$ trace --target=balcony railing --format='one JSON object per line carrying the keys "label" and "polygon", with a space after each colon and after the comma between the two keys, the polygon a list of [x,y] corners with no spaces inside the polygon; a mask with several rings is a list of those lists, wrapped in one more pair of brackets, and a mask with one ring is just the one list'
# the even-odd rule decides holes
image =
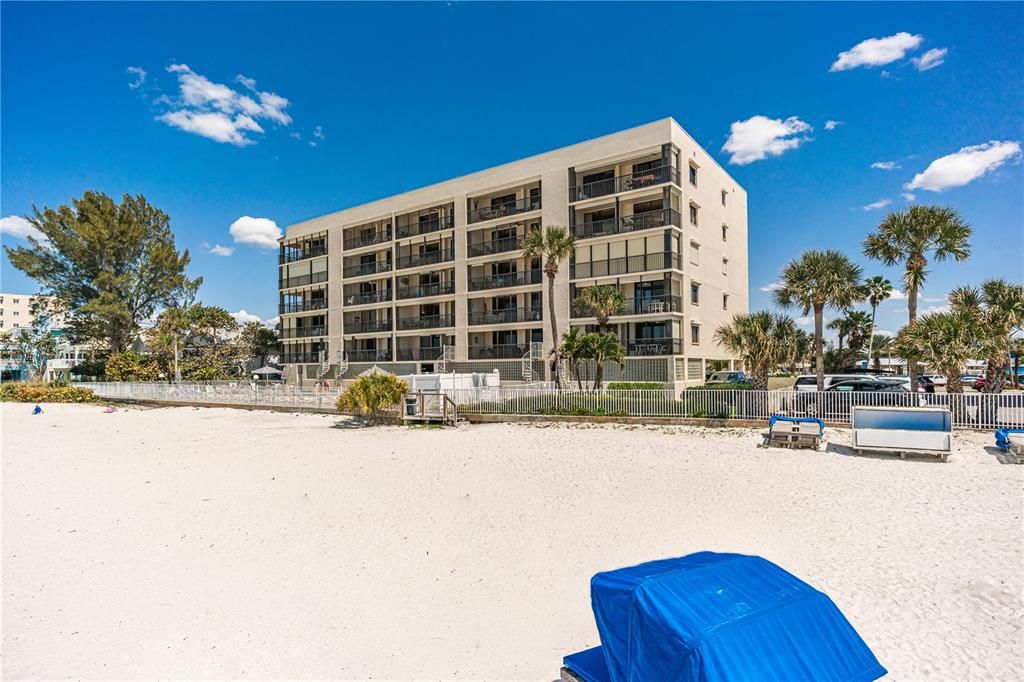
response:
{"label": "balcony railing", "polygon": [[612,276],[647,271],[662,270],[671,268],[682,269],[681,259],[678,254],[671,252],[663,252],[609,259],[607,260],[572,264],[570,270],[570,278],[577,279]]}
{"label": "balcony railing", "polygon": [[326,245],[316,245],[304,250],[292,249],[285,249],[284,253],[279,254],[279,264],[284,264],[326,255],[327,251]]}
{"label": "balcony railing", "polygon": [[354,349],[345,351],[349,362],[376,362],[391,361],[392,355],[390,349]]}
{"label": "balcony railing", "polygon": [[399,318],[398,323],[398,329],[402,330],[423,329],[450,327],[455,326],[454,315],[431,315],[426,316]]}
{"label": "balcony railing", "polygon": [[325,326],[314,326],[310,327],[286,327],[281,330],[280,337],[283,339],[325,336],[327,332]]}
{"label": "balcony railing", "polygon": [[350,321],[344,322],[344,328],[346,333],[364,333],[390,331],[392,328],[392,321],[388,319],[386,320]]}
{"label": "balcony railing", "polygon": [[427,347],[409,348],[399,348],[397,352],[397,359],[400,361],[435,361],[440,359],[443,351],[442,347],[426,346]]}
{"label": "balcony railing", "polygon": [[396,269],[403,269],[445,262],[454,260],[455,256],[455,249],[440,249],[442,250],[424,252],[398,257]]}
{"label": "balcony railing", "polygon": [[520,359],[530,351],[529,345],[507,344],[501,344],[499,345],[483,345],[469,346],[468,350],[469,354],[469,359]]}
{"label": "balcony railing", "polygon": [[539,284],[542,280],[542,271],[538,269],[528,271],[486,276],[471,278],[469,281],[469,289],[473,291],[522,286],[534,284]]}
{"label": "balcony railing", "polygon": [[392,296],[392,289],[384,289],[377,291],[346,295],[344,298],[345,305],[359,305],[386,302],[391,300]]}
{"label": "balcony railing", "polygon": [[281,289],[320,283],[327,281],[328,277],[327,271],[323,271],[306,275],[297,276],[285,279],[279,279],[279,288]]}
{"label": "balcony railing", "polygon": [[502,253],[518,250],[522,244],[523,237],[518,236],[468,244],[468,257],[474,257]]}
{"label": "balcony railing", "polygon": [[[683,312],[681,296],[664,296],[642,297],[627,299],[624,310],[615,316],[625,316]],[[571,317],[576,318],[594,317],[593,311],[580,300],[576,300],[572,306]]]}
{"label": "balcony railing", "polygon": [[578,224],[573,227],[573,232],[578,239],[592,238],[631,232],[672,225],[682,227],[681,214],[674,209],[661,209],[632,215]]}
{"label": "balcony railing", "polygon": [[652,186],[668,182],[679,184],[679,173],[677,169],[670,166],[661,166],[643,171],[597,181],[570,188],[571,201],[578,201]]}
{"label": "balcony railing", "polygon": [[436,219],[397,226],[397,232],[398,238],[427,234],[454,227],[454,216],[446,216]]}
{"label": "balcony railing", "polygon": [[283,314],[304,312],[327,309],[327,302],[326,298],[321,298],[298,302],[285,303],[279,305],[279,314]]}
{"label": "balcony railing", "polygon": [[384,230],[380,230],[376,231],[371,234],[361,234],[348,237],[343,240],[343,249],[354,249],[381,243],[392,240],[392,233],[390,227]]}
{"label": "balcony railing", "polygon": [[294,353],[283,353],[280,357],[280,362],[284,364],[300,364],[317,363],[321,362],[319,352],[296,352]]}
{"label": "balcony railing", "polygon": [[681,355],[683,344],[682,339],[674,338],[657,338],[653,339],[643,339],[631,340],[626,343],[627,351],[627,355],[632,356],[650,356]]}
{"label": "balcony railing", "polygon": [[352,277],[375,274],[383,272],[389,272],[392,268],[392,262],[389,260],[383,260],[372,263],[361,263],[344,267],[343,272],[343,277]]}
{"label": "balcony railing", "polygon": [[513,201],[474,209],[469,212],[468,217],[468,223],[474,223],[518,214],[541,209],[541,200],[538,195],[537,197],[527,197]]}
{"label": "balcony railing", "polygon": [[505,324],[540,321],[543,319],[543,309],[540,305],[535,307],[528,307],[478,311],[468,311],[468,325]]}
{"label": "balcony railing", "polygon": [[398,287],[397,292],[397,299],[402,299],[419,298],[453,294],[455,290],[455,286],[453,281],[428,284],[412,285]]}

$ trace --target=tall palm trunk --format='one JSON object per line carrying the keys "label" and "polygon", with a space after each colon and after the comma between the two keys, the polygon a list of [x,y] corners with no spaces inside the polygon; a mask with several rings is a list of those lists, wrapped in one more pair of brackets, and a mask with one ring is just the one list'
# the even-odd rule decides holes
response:
{"label": "tall palm trunk", "polygon": [[816,363],[817,391],[824,391],[824,364],[823,341],[823,316],[824,304],[814,304],[814,322],[815,326],[814,349]]}
{"label": "tall palm trunk", "polygon": [[[908,312],[909,324],[913,324],[917,318],[917,308],[918,304],[917,297],[918,292],[916,285],[908,286],[907,292],[908,302]],[[912,361],[908,361],[908,372],[910,379],[910,390],[914,392],[918,392],[918,375],[919,369],[916,362]]]}
{"label": "tall palm trunk", "polygon": [[556,388],[561,388],[561,381],[558,370],[559,364],[559,345],[557,323],[555,314],[556,310],[554,299],[555,283],[555,279],[556,271],[549,270],[547,274],[548,278],[548,301],[550,324],[552,336],[553,350],[551,369],[553,375]]}
{"label": "tall palm trunk", "polygon": [[869,348],[867,357],[869,361],[872,359],[873,345],[873,339],[875,331],[877,304],[872,303],[872,308],[871,325],[869,339]]}

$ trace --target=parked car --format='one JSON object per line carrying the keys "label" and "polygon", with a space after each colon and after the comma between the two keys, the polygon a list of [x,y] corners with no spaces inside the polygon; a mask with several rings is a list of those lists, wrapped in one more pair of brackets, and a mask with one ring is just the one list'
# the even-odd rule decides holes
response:
{"label": "parked car", "polygon": [[981,392],[987,383],[985,377],[978,377],[971,383],[973,390]]}
{"label": "parked car", "polygon": [[924,376],[931,380],[934,386],[944,386],[947,384],[947,380],[945,376],[941,374],[926,374],[922,376]]}
{"label": "parked car", "polygon": [[[924,375],[918,375],[918,386],[919,390],[928,393],[935,393],[935,386],[933,381]],[[895,376],[890,378],[891,380],[899,382],[903,385],[905,390],[910,391],[910,380],[909,376]]]}
{"label": "parked car", "polygon": [[966,373],[960,375],[961,384],[966,385],[972,385],[977,379],[982,378],[981,375]]}
{"label": "parked car", "polygon": [[796,397],[793,409],[805,415],[827,418],[849,418],[851,406],[856,405],[911,406],[915,403],[914,397],[909,394],[906,387],[908,383],[885,377],[862,377],[864,376],[835,382],[821,393],[808,391],[800,392]]}
{"label": "parked car", "polygon": [[739,371],[719,371],[711,374],[707,379],[707,383],[740,384],[750,384],[750,378],[745,372]]}
{"label": "parked car", "polygon": [[[796,378],[793,389],[795,391],[816,391],[817,379],[813,373],[808,375],[801,375]],[[874,378],[874,375],[860,374],[826,374],[824,378],[824,386],[826,390],[833,384],[840,381],[865,378]]]}

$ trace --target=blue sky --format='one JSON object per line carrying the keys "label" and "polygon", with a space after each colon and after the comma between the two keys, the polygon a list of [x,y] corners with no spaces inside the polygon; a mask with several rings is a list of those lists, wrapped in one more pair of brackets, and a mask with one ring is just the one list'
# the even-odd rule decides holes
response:
{"label": "blue sky", "polygon": [[[997,275],[1021,281],[1024,198],[1019,146],[1024,134],[1024,4],[999,4],[439,4],[36,4],[4,2],[2,12],[0,199],[4,244],[15,244],[31,204],[54,206],[93,188],[114,195],[141,193],[170,215],[179,245],[192,251],[191,274],[204,276],[201,300],[269,318],[276,314],[276,253],[257,244],[293,222],[667,116],[674,116],[749,192],[751,309],[765,307],[780,267],[804,248],[840,248],[864,263],[867,274],[898,275],[860,257],[859,242],[889,210],[907,205],[905,195],[958,208],[975,229],[970,262],[934,265],[921,308],[938,305],[950,287]],[[880,328],[896,330],[905,316],[905,301],[889,301],[880,312]],[[3,256],[3,290],[36,290]]]}

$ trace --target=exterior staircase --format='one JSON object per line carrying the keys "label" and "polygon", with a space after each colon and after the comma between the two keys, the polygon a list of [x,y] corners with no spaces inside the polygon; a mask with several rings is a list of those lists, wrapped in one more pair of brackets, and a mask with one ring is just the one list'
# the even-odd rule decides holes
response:
{"label": "exterior staircase", "polygon": [[535,361],[543,361],[543,344],[540,342],[531,342],[529,351],[522,357],[521,364],[521,374],[524,381],[528,383],[533,382],[533,365]]}

